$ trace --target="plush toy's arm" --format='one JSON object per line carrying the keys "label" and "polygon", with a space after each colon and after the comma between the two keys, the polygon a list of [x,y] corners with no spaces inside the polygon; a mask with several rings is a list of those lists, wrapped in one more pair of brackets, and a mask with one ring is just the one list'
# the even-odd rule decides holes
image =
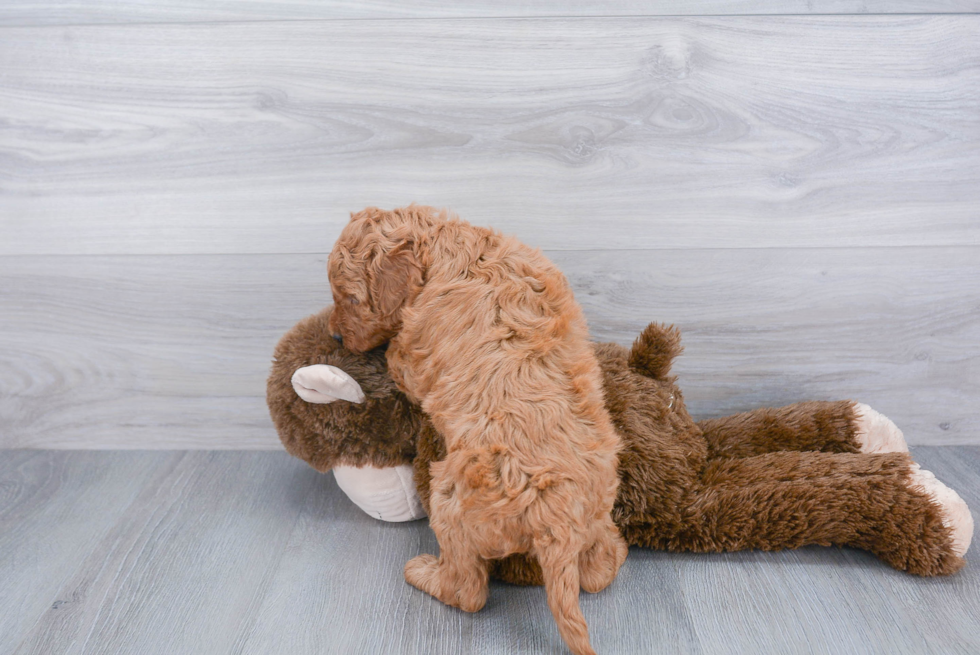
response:
{"label": "plush toy's arm", "polygon": [[419,495],[423,507],[428,511],[429,507],[430,486],[431,482],[430,465],[434,462],[443,460],[446,456],[445,441],[430,422],[426,421],[423,425],[418,438],[416,456],[413,462],[414,476],[414,485]]}
{"label": "plush toy's arm", "polygon": [[765,408],[721,418],[698,422],[709,448],[709,458],[722,457],[749,457],[766,453],[785,451],[856,452],[904,452],[908,450],[901,432],[891,421],[866,405],[845,401],[829,402],[815,401],[799,403],[779,408]]}

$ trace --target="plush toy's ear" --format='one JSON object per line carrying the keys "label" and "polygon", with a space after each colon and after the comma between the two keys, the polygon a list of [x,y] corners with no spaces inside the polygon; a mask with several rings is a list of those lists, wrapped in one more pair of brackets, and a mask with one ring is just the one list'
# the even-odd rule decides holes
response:
{"label": "plush toy's ear", "polygon": [[365,399],[365,394],[356,380],[339,368],[328,365],[312,365],[297,369],[291,379],[294,390],[302,399],[312,403],[324,404],[344,400],[355,403],[363,403]]}

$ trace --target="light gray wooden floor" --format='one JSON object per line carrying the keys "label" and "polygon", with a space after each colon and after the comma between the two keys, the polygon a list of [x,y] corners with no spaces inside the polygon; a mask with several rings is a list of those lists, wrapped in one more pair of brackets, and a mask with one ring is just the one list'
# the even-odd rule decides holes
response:
{"label": "light gray wooden floor", "polygon": [[[442,605],[404,583],[401,570],[407,558],[438,549],[426,521],[389,525],[366,516],[342,495],[331,478],[280,452],[192,451],[122,452],[9,450],[0,457],[0,653],[265,653],[562,653],[542,590],[494,584],[486,609],[471,616]],[[794,552],[687,555],[633,549],[616,582],[604,593],[581,596],[596,648],[602,653],[975,653],[980,651],[980,563],[973,552],[964,571],[949,578],[922,579],[896,572],[862,551],[807,547]],[[913,456],[964,497],[975,510],[980,507],[980,447],[915,447]]]}

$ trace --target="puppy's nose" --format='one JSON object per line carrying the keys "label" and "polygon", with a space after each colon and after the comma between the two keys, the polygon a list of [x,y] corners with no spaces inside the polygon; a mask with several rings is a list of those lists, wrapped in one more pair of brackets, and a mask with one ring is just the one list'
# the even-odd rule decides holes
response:
{"label": "puppy's nose", "polygon": [[343,340],[342,335],[338,333],[339,334],[333,334],[332,336],[336,341],[342,345],[343,344]]}

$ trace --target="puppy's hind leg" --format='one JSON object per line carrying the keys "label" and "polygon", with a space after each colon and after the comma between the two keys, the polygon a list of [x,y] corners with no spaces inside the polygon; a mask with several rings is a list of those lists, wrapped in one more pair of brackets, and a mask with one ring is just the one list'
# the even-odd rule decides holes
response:
{"label": "puppy's hind leg", "polygon": [[598,537],[591,547],[581,552],[579,556],[579,563],[581,587],[587,592],[596,593],[607,587],[615,578],[628,553],[628,546],[610,517],[606,515],[603,522],[609,524],[603,528]]}
{"label": "puppy's hind leg", "polygon": [[575,655],[596,655],[590,644],[587,625],[579,604],[580,581],[579,564],[579,551],[568,544],[552,541],[546,545],[535,544],[535,553],[542,568],[548,603],[562,638]]}
{"label": "puppy's hind leg", "polygon": [[478,611],[485,605],[488,595],[488,572],[487,563],[480,555],[473,542],[467,538],[467,532],[463,527],[456,509],[451,509],[440,494],[434,494],[430,502],[431,510],[430,525],[435,533],[440,547],[440,557],[425,554],[415,557],[406,564],[404,572],[406,580],[415,587],[430,594],[445,603],[468,612]]}
{"label": "puppy's hind leg", "polygon": [[476,556],[460,559],[459,555],[440,545],[441,554],[438,558],[429,554],[420,555],[407,562],[404,571],[406,580],[415,587],[435,597],[445,603],[467,612],[476,612],[483,608],[488,596],[488,576],[486,563]]}

